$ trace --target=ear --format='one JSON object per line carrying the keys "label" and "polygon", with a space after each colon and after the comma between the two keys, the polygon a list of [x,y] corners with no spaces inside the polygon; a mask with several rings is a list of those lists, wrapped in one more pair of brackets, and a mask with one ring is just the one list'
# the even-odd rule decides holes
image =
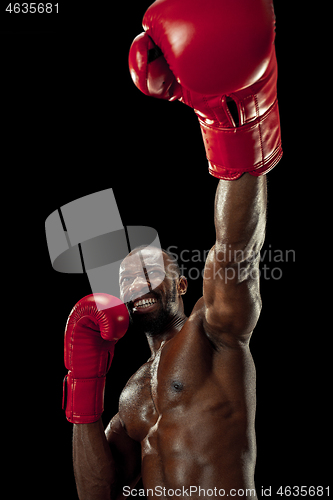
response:
{"label": "ear", "polygon": [[179,278],[178,287],[178,291],[180,295],[184,295],[186,293],[188,285],[187,280],[184,276],[180,276]]}

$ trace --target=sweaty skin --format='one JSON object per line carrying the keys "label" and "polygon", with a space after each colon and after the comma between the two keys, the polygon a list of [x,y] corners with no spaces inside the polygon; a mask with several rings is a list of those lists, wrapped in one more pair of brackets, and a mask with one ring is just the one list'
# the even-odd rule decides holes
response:
{"label": "sweaty skin", "polygon": [[[120,272],[122,299],[128,303],[132,325],[146,335],[151,351],[151,357],[130,379],[121,394],[118,413],[110,422],[105,432],[101,423],[74,425],[74,468],[80,499],[122,499],[141,477],[148,498],[186,498],[191,493],[191,498],[197,500],[210,490],[221,496],[256,499],[254,477],[256,446],[254,425],[256,400],[255,391],[255,369],[249,346],[250,337],[258,320],[261,308],[258,270],[259,252],[264,240],[266,216],[266,179],[245,174],[236,181],[219,181],[215,204],[216,241],[207,258],[203,282],[203,295],[197,302],[188,318],[184,315],[183,298],[187,288],[187,280],[178,273],[168,254],[163,254],[165,273],[152,248],[135,252],[123,261]],[[138,306],[139,298],[154,299],[148,307]],[[150,291],[140,296],[140,289],[147,290],[147,279]],[[160,280],[154,289],[154,279]],[[142,274],[142,262],[146,266]]]}

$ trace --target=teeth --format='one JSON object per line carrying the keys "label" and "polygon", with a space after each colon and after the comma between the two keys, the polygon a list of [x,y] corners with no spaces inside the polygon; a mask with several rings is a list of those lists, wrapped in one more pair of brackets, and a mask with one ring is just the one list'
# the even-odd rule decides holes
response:
{"label": "teeth", "polygon": [[147,298],[149,299],[144,299],[137,301],[134,303],[134,307],[138,307],[145,308],[152,304],[157,302],[157,300],[153,298]]}

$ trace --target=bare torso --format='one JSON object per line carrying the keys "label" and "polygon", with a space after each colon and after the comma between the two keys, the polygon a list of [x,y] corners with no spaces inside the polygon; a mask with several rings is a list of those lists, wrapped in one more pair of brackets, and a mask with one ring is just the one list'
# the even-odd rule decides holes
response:
{"label": "bare torso", "polygon": [[119,409],[119,416],[128,434],[132,439],[141,443],[142,456],[141,471],[143,483],[149,497],[169,498],[173,497],[184,498],[188,496],[195,500],[207,496],[215,498],[230,496],[234,498],[255,498],[254,472],[256,453],[254,422],[255,418],[255,370],[248,344],[222,345],[217,346],[212,343],[205,330],[202,304],[200,300],[182,329],[170,340],[162,344],[156,356],[143,365],[129,381],[121,394]]}

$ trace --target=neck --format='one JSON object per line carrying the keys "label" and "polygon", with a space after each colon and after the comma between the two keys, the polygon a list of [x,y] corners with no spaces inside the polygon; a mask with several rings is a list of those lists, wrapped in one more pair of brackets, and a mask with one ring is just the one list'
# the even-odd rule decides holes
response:
{"label": "neck", "polygon": [[176,315],[170,319],[170,320],[161,331],[157,334],[152,335],[148,333],[145,333],[152,355],[154,357],[159,349],[160,349],[161,345],[175,336],[175,334],[179,332],[185,323],[187,318],[182,310]]}

